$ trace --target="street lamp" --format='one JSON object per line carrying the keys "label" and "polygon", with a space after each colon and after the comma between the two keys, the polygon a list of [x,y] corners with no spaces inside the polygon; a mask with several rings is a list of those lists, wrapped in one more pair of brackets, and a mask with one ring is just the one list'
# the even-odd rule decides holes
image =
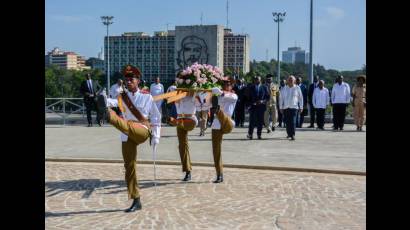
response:
{"label": "street lamp", "polygon": [[282,13],[274,12],[272,14],[274,18],[274,22],[277,22],[278,29],[277,52],[277,82],[279,85],[280,79],[280,59],[279,55],[280,45],[280,31],[279,26],[281,21],[282,23],[286,14],[286,12]]}
{"label": "street lamp", "polygon": [[310,82],[313,83],[313,59],[312,61],[313,54],[312,43],[313,37],[312,39],[313,25],[313,0],[311,0],[310,3],[310,40],[309,57],[309,74],[308,72]]}
{"label": "street lamp", "polygon": [[107,57],[107,92],[109,92],[110,88],[110,70],[109,53],[109,25],[113,24],[113,23],[112,19],[115,17],[111,16],[101,16],[101,19],[103,23],[107,28],[107,53],[106,51]]}

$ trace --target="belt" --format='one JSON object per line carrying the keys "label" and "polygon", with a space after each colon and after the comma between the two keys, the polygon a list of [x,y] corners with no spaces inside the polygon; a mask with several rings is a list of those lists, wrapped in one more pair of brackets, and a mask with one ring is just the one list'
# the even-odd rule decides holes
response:
{"label": "belt", "polygon": [[186,118],[193,117],[196,115],[192,114],[179,114],[178,113],[177,118]]}

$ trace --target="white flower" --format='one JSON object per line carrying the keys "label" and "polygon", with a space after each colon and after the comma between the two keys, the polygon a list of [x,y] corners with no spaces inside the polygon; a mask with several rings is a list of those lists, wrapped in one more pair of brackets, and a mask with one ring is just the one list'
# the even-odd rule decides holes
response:
{"label": "white flower", "polygon": [[218,79],[214,77],[211,77],[212,82],[215,83],[219,80]]}
{"label": "white flower", "polygon": [[183,84],[183,81],[185,80],[181,79],[178,79],[178,84]]}
{"label": "white flower", "polygon": [[191,80],[189,79],[188,78],[185,82],[188,84],[190,84]]}
{"label": "white flower", "polygon": [[196,87],[197,85],[196,81],[195,83],[192,84],[193,87]]}
{"label": "white flower", "polygon": [[203,78],[206,78],[206,75],[205,74],[201,74],[202,79]]}

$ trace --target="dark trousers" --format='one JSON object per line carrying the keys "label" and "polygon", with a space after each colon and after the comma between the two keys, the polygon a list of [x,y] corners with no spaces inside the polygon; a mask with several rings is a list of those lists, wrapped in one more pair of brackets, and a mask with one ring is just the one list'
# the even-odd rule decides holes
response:
{"label": "dark trousers", "polygon": [[263,126],[264,122],[264,113],[266,109],[267,108],[263,105],[261,105],[257,106],[251,107],[250,112],[250,119],[248,133],[249,135],[253,135],[253,132],[256,125],[257,131],[257,135],[260,136],[261,136]]}
{"label": "dark trousers", "polygon": [[310,126],[314,126],[316,111],[316,110],[313,106],[313,104],[310,104]]}
{"label": "dark trousers", "polygon": [[343,103],[335,103],[337,104],[333,104],[334,116],[334,129],[342,129],[344,125],[346,113],[346,110],[347,104]]}
{"label": "dark trousers", "polygon": [[284,110],[286,127],[287,135],[290,137],[295,136],[296,121],[298,110],[296,109],[286,109]]}
{"label": "dark trousers", "polygon": [[300,110],[298,110],[296,114],[296,127],[298,128],[302,128],[302,125],[304,121],[305,114],[305,110],[303,110],[301,114]]}
{"label": "dark trousers", "polygon": [[90,100],[84,100],[84,102],[86,109],[87,119],[89,124],[92,124],[92,118],[91,114],[92,110],[96,110],[97,114],[97,119],[96,117],[97,123],[99,123],[101,118],[100,119],[100,114],[101,114],[97,109],[96,101],[92,99],[88,99]]}
{"label": "dark trousers", "polygon": [[283,114],[281,113],[279,107],[278,109],[278,119],[279,127],[282,127],[282,121],[284,124],[283,119]]}
{"label": "dark trousers", "polygon": [[325,118],[325,109],[317,108],[319,109],[314,109],[316,112],[317,118],[316,116],[317,126],[322,129],[324,128]]}
{"label": "dark trousers", "polygon": [[245,105],[242,103],[237,103],[235,107],[235,122],[236,126],[240,126],[239,125],[243,127],[243,126],[245,119]]}

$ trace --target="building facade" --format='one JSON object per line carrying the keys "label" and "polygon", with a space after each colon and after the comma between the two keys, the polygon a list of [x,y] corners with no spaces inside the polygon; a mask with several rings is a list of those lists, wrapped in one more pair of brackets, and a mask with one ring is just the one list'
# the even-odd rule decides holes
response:
{"label": "building facade", "polygon": [[250,40],[249,35],[243,34],[236,34],[232,33],[231,29],[224,29],[224,69],[227,70],[229,69],[231,72],[240,73],[238,72],[248,73],[250,69]]}
{"label": "building facade", "polygon": [[299,47],[289,47],[287,51],[283,51],[282,54],[282,61],[286,63],[292,63],[290,64],[301,63],[308,63],[308,57],[307,59],[308,53],[304,50],[303,50]]}
{"label": "building facade", "polygon": [[105,64],[104,60],[102,60],[99,58],[92,57],[88,59],[87,59],[85,64],[87,65],[85,66],[89,66],[92,69],[97,69],[103,71],[105,71]]}
{"label": "building facade", "polygon": [[232,33],[226,33],[223,26],[217,25],[194,25],[192,26],[176,26],[174,30],[155,32],[152,36],[142,32],[130,32],[124,33],[120,36],[109,36],[109,54],[107,51],[107,37],[105,37],[104,48],[104,61],[109,57],[111,75],[117,72],[121,72],[123,67],[128,64],[136,66],[141,69],[143,79],[149,82],[153,82],[156,77],[160,77],[161,81],[166,82],[170,82],[174,81],[176,72],[195,62],[208,64],[216,66],[222,69],[227,68],[231,68],[238,72],[241,70],[246,73],[249,72],[249,47],[249,35],[235,35]]}
{"label": "building facade", "polygon": [[77,70],[90,69],[90,67],[86,66],[85,63],[85,58],[81,56],[80,56],[74,52],[65,52],[60,50],[56,47],[46,55],[45,56],[45,65],[47,66],[51,65],[55,65],[61,68],[69,70],[74,69],[72,70]]}
{"label": "building facade", "polygon": [[[175,42],[175,35],[174,31],[170,31],[166,32],[163,31],[159,32],[155,32],[154,36],[149,36],[148,34],[141,32],[131,32],[125,33],[120,36],[110,36],[109,39],[110,45],[109,52],[104,52],[106,62],[109,54],[110,70],[111,74],[117,72],[121,72],[124,66],[128,64],[134,65],[141,69],[143,79],[149,82],[153,81],[156,77],[160,77],[161,80],[170,81],[171,79],[175,79],[174,58]],[[107,36],[105,39],[105,51],[107,51]]]}
{"label": "building facade", "polygon": [[175,69],[180,70],[197,62],[203,64],[209,64],[223,69],[223,45],[224,31],[223,26],[217,25],[194,25],[192,26],[176,26],[175,32],[176,36],[175,41]]}

